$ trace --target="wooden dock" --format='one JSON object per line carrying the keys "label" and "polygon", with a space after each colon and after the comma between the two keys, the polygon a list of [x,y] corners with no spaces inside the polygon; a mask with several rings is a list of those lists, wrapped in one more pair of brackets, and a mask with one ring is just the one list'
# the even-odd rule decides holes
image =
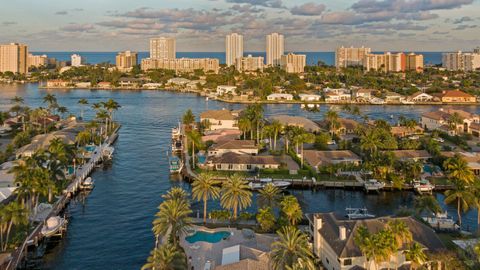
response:
{"label": "wooden dock", "polygon": [[103,150],[105,149],[115,142],[118,137],[120,126],[113,131],[113,132],[91,157],[90,160],[74,173],[76,174],[74,179],[63,191],[63,193],[57,201],[53,204],[52,209],[45,219],[37,225],[24,241],[21,246],[16,248],[14,252],[11,253],[8,264],[3,264],[0,268],[2,270],[13,270],[18,268],[18,267],[26,257],[28,251],[28,247],[33,246],[38,246],[38,245],[44,237],[41,233],[42,229],[48,218],[59,215],[63,211],[64,211],[75,194],[80,191],[80,187],[83,182],[93,171],[98,163],[102,161],[103,155]]}

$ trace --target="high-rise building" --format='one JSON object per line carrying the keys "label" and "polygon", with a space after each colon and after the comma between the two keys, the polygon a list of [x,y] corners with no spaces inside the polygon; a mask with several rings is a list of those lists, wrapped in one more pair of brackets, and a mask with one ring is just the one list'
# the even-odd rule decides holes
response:
{"label": "high-rise building", "polygon": [[282,69],[286,71],[288,73],[303,73],[306,63],[306,55],[302,55],[290,53],[289,54],[281,56],[281,65]]}
{"label": "high-rise building", "polygon": [[476,48],[472,53],[467,52],[467,53],[461,51],[449,53],[444,53],[442,56],[442,66],[448,70],[453,71],[473,71],[480,68],[480,49]]}
{"label": "high-rise building", "polygon": [[404,53],[392,53],[388,52],[383,54],[366,54],[363,64],[365,70],[367,71],[376,70],[374,71],[393,72],[401,72],[405,71],[406,67],[406,57]]}
{"label": "high-rise building", "polygon": [[281,64],[281,56],[284,55],[285,44],[284,43],[284,36],[280,34],[276,33],[272,33],[272,34],[266,36],[266,64],[269,66],[280,66]]}
{"label": "high-rise building", "polygon": [[146,58],[141,60],[141,69],[145,71],[152,69],[163,69],[174,70],[177,72],[193,72],[198,69],[204,70],[206,72],[212,71],[210,72],[218,73],[219,67],[219,60],[214,58],[186,58],[170,59],[164,58],[156,59],[150,58]]}
{"label": "high-rise building", "polygon": [[238,71],[242,72],[263,71],[264,65],[264,58],[259,56],[260,57],[254,57],[251,55],[246,56],[248,57],[241,57],[236,59],[236,61],[235,66]]}
{"label": "high-rise building", "polygon": [[352,66],[362,66],[365,60],[366,55],[371,53],[371,48],[367,48],[363,47],[359,48],[349,47],[351,48],[346,48],[342,46],[336,49],[335,60],[335,64],[338,69],[340,68],[344,68]]}
{"label": "high-rise building", "polygon": [[24,74],[28,72],[27,59],[28,53],[28,49],[27,45],[15,43],[8,44],[0,44],[0,72],[5,72],[9,71],[15,73],[19,73]]}
{"label": "high-rise building", "polygon": [[116,57],[116,67],[121,71],[128,71],[131,69],[136,65],[137,65],[138,61],[137,52],[125,51],[123,52],[119,52]]}
{"label": "high-rise building", "polygon": [[74,67],[78,67],[84,65],[85,61],[85,58],[77,54],[73,54],[72,56],[71,54],[71,66]]}
{"label": "high-rise building", "polygon": [[158,37],[156,38],[151,38],[150,41],[150,58],[155,59],[175,59],[176,57],[176,41],[174,38]]}
{"label": "high-rise building", "polygon": [[408,71],[412,71],[423,72],[424,64],[424,56],[420,54],[410,53],[406,55],[406,70]]}
{"label": "high-rise building", "polygon": [[231,33],[233,34],[226,35],[225,41],[226,51],[226,65],[229,66],[235,65],[237,59],[243,57],[243,36],[239,34],[235,33]]}
{"label": "high-rise building", "polygon": [[37,68],[42,66],[46,67],[48,64],[48,59],[47,55],[38,55],[28,54],[27,61],[27,66],[28,68],[35,67]]}

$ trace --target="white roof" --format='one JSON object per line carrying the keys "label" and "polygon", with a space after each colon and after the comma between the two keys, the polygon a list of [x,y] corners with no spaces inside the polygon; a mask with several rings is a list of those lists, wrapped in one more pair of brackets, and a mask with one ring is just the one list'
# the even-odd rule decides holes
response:
{"label": "white roof", "polygon": [[222,252],[222,265],[225,265],[239,262],[240,260],[240,245],[235,245],[237,246],[227,247],[229,248],[224,248]]}
{"label": "white roof", "polygon": [[290,94],[285,94],[277,93],[273,93],[275,94],[271,94],[267,97],[294,97]]}
{"label": "white roof", "polygon": [[12,162],[6,162],[0,165],[0,187],[7,187],[12,186],[14,181],[14,177],[13,173],[9,173],[9,171],[14,165],[14,163]]}
{"label": "white roof", "polygon": [[5,188],[0,188],[0,202],[1,202],[11,196],[14,191],[17,188],[15,187],[3,187]]}

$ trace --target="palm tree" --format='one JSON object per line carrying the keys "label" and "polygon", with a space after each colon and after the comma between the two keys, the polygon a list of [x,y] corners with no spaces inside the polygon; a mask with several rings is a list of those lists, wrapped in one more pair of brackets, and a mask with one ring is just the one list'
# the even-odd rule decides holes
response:
{"label": "palm tree", "polygon": [[335,134],[340,126],[339,117],[337,112],[333,110],[330,110],[326,112],[325,117],[327,121],[329,129],[331,135],[335,135]]}
{"label": "palm tree", "polygon": [[299,231],[296,227],[290,226],[286,226],[279,230],[277,233],[280,239],[272,244],[272,251],[270,255],[274,270],[282,270],[293,267],[298,261],[300,259],[311,264],[313,255],[308,242],[308,237],[303,233]]}
{"label": "palm tree", "polygon": [[387,228],[392,235],[394,240],[394,245],[392,251],[391,249],[396,265],[396,269],[398,264],[397,259],[397,254],[398,250],[402,248],[404,244],[407,244],[412,242],[413,240],[413,236],[409,228],[405,223],[405,222],[398,220],[391,220],[387,222]]}
{"label": "palm tree", "polygon": [[273,145],[272,142],[273,142],[272,138],[274,135],[274,131],[272,126],[268,125],[262,129],[262,136],[267,137],[269,140],[269,147],[271,151],[273,149]]}
{"label": "palm tree", "polygon": [[90,132],[86,131],[80,131],[75,138],[75,140],[77,144],[77,146],[84,146],[90,142],[92,138]]}
{"label": "palm tree", "polygon": [[446,191],[445,194],[445,198],[444,200],[446,204],[449,204],[456,203],[457,207],[457,214],[459,226],[461,227],[462,223],[462,212],[467,212],[470,207],[470,205],[473,201],[473,195],[471,191],[467,189],[463,186],[457,186],[455,189]]}
{"label": "palm tree", "polygon": [[65,113],[69,112],[68,111],[68,108],[64,106],[59,106],[57,109],[57,111],[61,114],[62,118],[66,118],[64,117]]}
{"label": "palm tree", "polygon": [[418,266],[422,266],[426,263],[428,258],[427,257],[423,250],[424,249],[419,243],[415,242],[413,242],[409,249],[404,251],[405,257],[407,261],[411,261],[412,267],[412,269],[417,269]]}
{"label": "palm tree", "polygon": [[277,140],[277,138],[283,127],[283,125],[277,120],[273,120],[270,124],[271,127],[273,132],[273,149],[276,150]]}
{"label": "palm tree", "polygon": [[360,147],[362,151],[366,151],[367,152],[371,155],[377,152],[378,146],[380,143],[380,139],[377,135],[373,130],[367,130],[366,133],[361,136],[360,141]]}
{"label": "palm tree", "polygon": [[81,118],[83,121],[84,115],[84,108],[87,104],[88,106],[88,100],[84,98],[83,98],[79,100],[78,103],[79,104],[81,105]]}
{"label": "palm tree", "polygon": [[458,125],[463,123],[463,120],[461,116],[456,112],[454,112],[449,118],[447,121],[448,128],[453,131],[454,131],[454,134],[457,134],[457,127]]}
{"label": "palm tree", "polygon": [[273,212],[272,208],[268,207],[260,208],[256,216],[257,221],[260,226],[261,230],[264,232],[268,232],[272,230],[274,228],[275,224],[275,216]]}
{"label": "palm tree", "polygon": [[238,128],[242,131],[242,135],[243,139],[246,139],[246,133],[250,131],[250,139],[252,139],[252,134],[251,132],[252,128],[252,124],[250,120],[246,117],[245,116],[241,116],[238,121]]}
{"label": "palm tree", "polygon": [[19,202],[13,201],[8,204],[2,211],[2,220],[6,223],[8,223],[5,234],[5,243],[3,247],[2,246],[2,251],[6,251],[8,247],[9,238],[11,230],[13,226],[22,225],[26,225],[28,222],[28,212]]}
{"label": "palm tree", "polygon": [[[101,119],[105,121],[105,131],[104,129],[106,136],[108,133],[109,121],[110,117],[107,111],[103,109],[99,109],[96,114],[96,118],[99,119]],[[101,135],[103,135],[102,133]]]}
{"label": "palm tree", "polygon": [[375,260],[376,250],[375,242],[373,241],[372,236],[368,230],[365,226],[360,226],[357,230],[354,236],[354,241],[355,245],[359,248],[364,257],[365,257],[366,261],[365,261],[368,266],[370,266],[370,262],[373,261],[376,266]]}
{"label": "palm tree", "polygon": [[49,104],[48,105],[48,111],[50,115],[52,113],[52,109],[56,108],[58,106],[57,101],[57,99],[55,95],[49,93],[43,97],[43,103]]}
{"label": "palm tree", "polygon": [[473,198],[473,202],[474,206],[477,210],[477,234],[480,235],[480,181],[477,180],[473,186],[472,188]]}
{"label": "palm tree", "polygon": [[201,135],[198,131],[194,130],[192,130],[187,132],[187,135],[188,141],[189,139],[192,144],[192,167],[195,168],[195,146],[201,147],[202,144]]}
{"label": "palm tree", "polygon": [[300,205],[296,197],[292,195],[289,195],[284,197],[280,203],[280,205],[282,212],[287,218],[289,222],[290,225],[295,226],[297,222],[301,220],[303,215],[303,213]]}
{"label": "palm tree", "polygon": [[184,254],[178,250],[178,248],[173,245],[167,243],[162,245],[159,247],[152,250],[150,255],[147,260],[147,263],[140,269],[145,270],[182,270],[187,269],[186,260],[185,262]]}
{"label": "palm tree", "polygon": [[[104,108],[108,111],[111,127],[113,130],[114,122],[114,112],[118,110],[121,106],[119,103],[114,100],[110,98],[107,102],[103,102],[102,104]],[[107,132],[108,130],[108,124],[107,126]]]}
{"label": "palm tree", "polygon": [[185,113],[182,118],[182,123],[188,127],[192,127],[191,126],[195,121],[195,116],[190,108]]}
{"label": "palm tree", "polygon": [[265,206],[269,207],[273,209],[277,203],[280,197],[281,191],[280,189],[271,183],[268,183],[264,188],[259,191],[258,201],[260,206]]}
{"label": "palm tree", "polygon": [[469,167],[467,162],[458,154],[455,154],[454,156],[444,161],[443,166],[447,170],[449,178],[455,181],[459,181],[462,185],[471,184],[475,181],[475,176],[472,171]]}
{"label": "palm tree", "polygon": [[11,99],[11,102],[17,105],[25,104],[24,103],[24,99],[23,97],[15,96],[15,97]]}
{"label": "palm tree", "polygon": [[437,213],[441,211],[442,209],[439,203],[435,197],[431,195],[427,195],[429,196],[422,196],[416,197],[414,203],[414,207],[418,215],[419,215],[426,211]]}
{"label": "palm tree", "polygon": [[204,223],[206,223],[207,213],[207,203],[209,199],[218,199],[220,196],[220,188],[217,186],[219,182],[214,179],[212,174],[208,173],[200,173],[194,181],[192,185],[192,192],[193,198],[198,201],[202,200],[204,204],[204,208],[203,213]]}
{"label": "palm tree", "polygon": [[243,180],[242,176],[238,174],[234,174],[229,177],[222,185],[221,193],[222,193],[220,201],[222,207],[226,209],[233,209],[233,219],[236,220],[237,216],[237,211],[244,209],[251,205],[252,201],[252,193],[249,186],[247,181]]}
{"label": "palm tree", "polygon": [[172,187],[166,194],[162,195],[162,198],[166,200],[174,200],[186,202],[188,203],[188,194],[183,188],[179,187]]}

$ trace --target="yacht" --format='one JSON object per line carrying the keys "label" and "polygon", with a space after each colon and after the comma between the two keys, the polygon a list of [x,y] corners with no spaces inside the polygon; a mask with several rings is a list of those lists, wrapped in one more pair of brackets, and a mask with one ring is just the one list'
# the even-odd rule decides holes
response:
{"label": "yacht", "polygon": [[169,162],[170,174],[173,174],[180,173],[183,167],[183,163],[180,158],[174,155],[173,156],[169,158]]}
{"label": "yacht", "polygon": [[291,183],[284,181],[273,181],[273,179],[269,178],[263,178],[258,180],[260,181],[258,182],[250,182],[249,185],[252,190],[258,190],[263,189],[266,185],[270,183],[274,185],[276,187],[282,190],[285,189],[291,185]]}
{"label": "yacht", "polygon": [[92,178],[91,177],[87,177],[82,183],[81,185],[81,189],[84,190],[92,190],[94,187],[94,182]]}
{"label": "yacht", "polygon": [[447,211],[444,212],[436,213],[431,216],[427,217],[423,217],[423,220],[426,222],[433,228],[440,231],[451,230],[460,230],[460,226],[450,217],[448,215]]}
{"label": "yacht", "polygon": [[375,179],[370,179],[364,182],[364,188],[366,192],[373,191],[378,191],[385,187],[385,183],[379,181]]}
{"label": "yacht", "polygon": [[414,181],[414,182],[413,186],[415,191],[421,194],[424,193],[431,193],[435,187],[435,186],[425,179],[420,180],[422,181]]}
{"label": "yacht", "polygon": [[54,216],[50,217],[46,220],[44,225],[41,230],[41,234],[46,237],[54,236],[60,232],[66,224],[66,219],[58,216]]}
{"label": "yacht", "polygon": [[177,140],[173,140],[172,143],[172,152],[174,153],[181,152],[183,149],[183,145],[181,140],[179,139]]}
{"label": "yacht", "polygon": [[346,208],[346,217],[348,217],[348,219],[360,219],[373,218],[376,216],[372,214],[369,214],[367,208],[363,207],[365,208]]}
{"label": "yacht", "polygon": [[176,128],[172,128],[172,139],[179,139],[181,135],[181,132],[180,127],[174,127]]}

